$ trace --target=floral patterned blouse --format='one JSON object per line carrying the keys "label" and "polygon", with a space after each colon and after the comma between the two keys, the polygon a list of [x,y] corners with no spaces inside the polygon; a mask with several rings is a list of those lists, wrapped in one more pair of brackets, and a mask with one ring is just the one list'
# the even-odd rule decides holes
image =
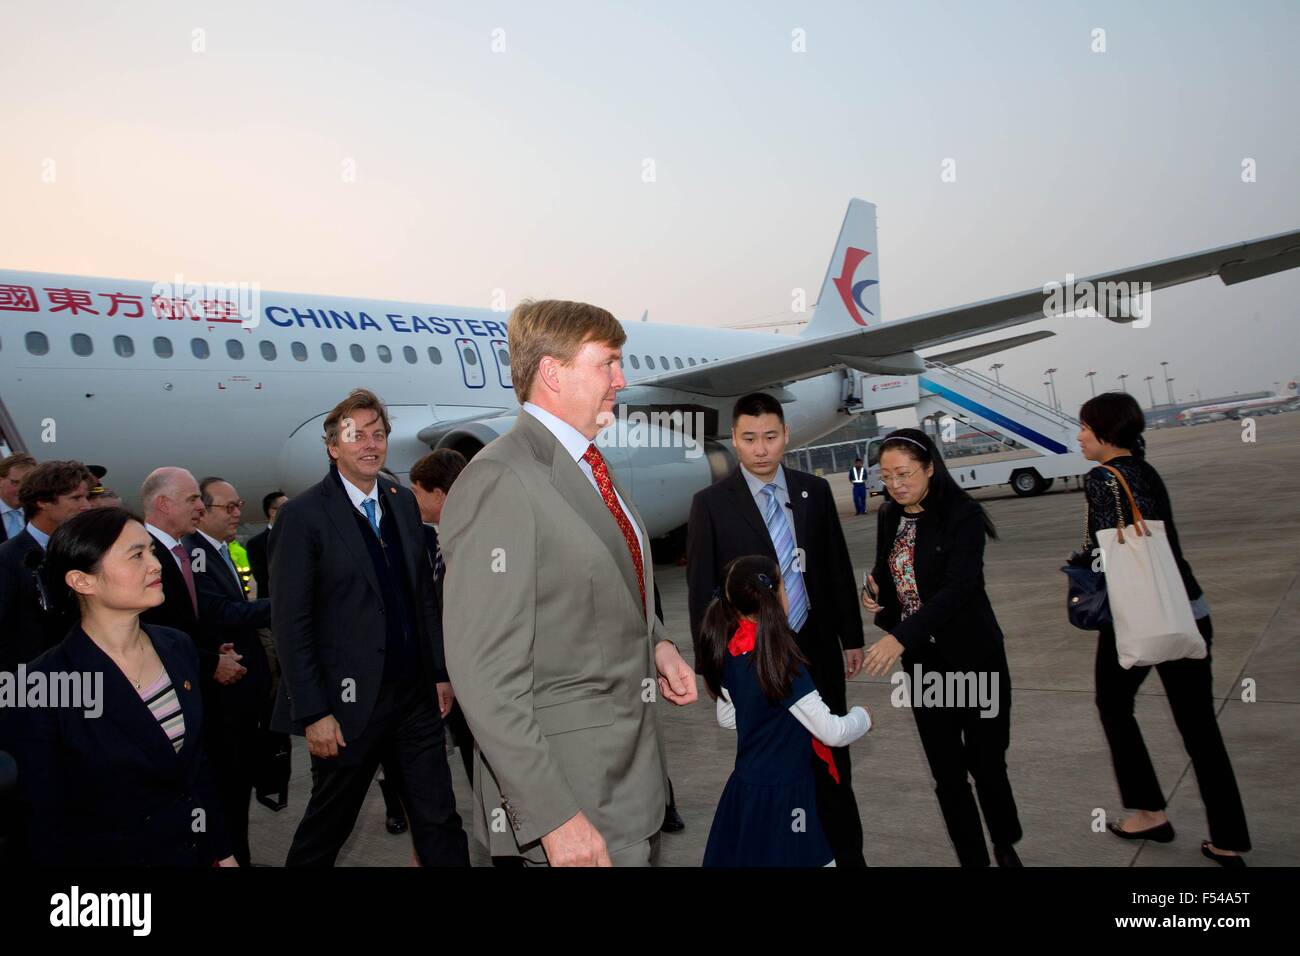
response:
{"label": "floral patterned blouse", "polygon": [[889,565],[901,605],[901,618],[905,619],[920,609],[921,604],[914,567],[914,559],[916,539],[917,516],[902,514],[893,546],[889,555]]}

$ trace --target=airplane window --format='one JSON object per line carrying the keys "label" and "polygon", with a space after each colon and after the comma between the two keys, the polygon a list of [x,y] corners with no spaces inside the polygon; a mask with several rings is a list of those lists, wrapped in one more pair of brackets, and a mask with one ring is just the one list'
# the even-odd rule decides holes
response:
{"label": "airplane window", "polygon": [[25,344],[30,354],[37,355],[44,355],[48,353],[48,340],[45,334],[37,331],[27,332],[25,339]]}
{"label": "airplane window", "polygon": [[635,355],[630,355],[629,359],[633,369],[640,369],[640,363],[638,357]]}
{"label": "airplane window", "polygon": [[510,358],[507,349],[498,347],[497,352],[498,362],[504,367],[509,367],[510,363]]}
{"label": "airplane window", "polygon": [[652,356],[646,354],[645,359],[647,368],[652,369],[656,368],[654,360]]}
{"label": "airplane window", "polygon": [[262,340],[259,344],[259,351],[263,358],[268,361],[274,361],[277,357],[277,351],[274,343],[269,340]]}
{"label": "airplane window", "polygon": [[306,361],[308,356],[307,349],[304,343],[296,341],[291,343],[291,351],[295,360],[302,362]]}
{"label": "airplane window", "polygon": [[412,346],[405,346],[403,349],[403,355],[406,361],[410,364],[415,364],[419,358],[416,351]]}
{"label": "airplane window", "polygon": [[337,358],[337,351],[334,345],[330,343],[323,343],[321,347],[322,357],[328,362],[334,362]]}
{"label": "airplane window", "polygon": [[230,359],[239,360],[244,357],[244,348],[242,342],[236,339],[228,339],[226,343],[226,351]]}
{"label": "airplane window", "polygon": [[660,355],[660,360],[663,368],[666,370],[670,368],[668,357]]}
{"label": "airplane window", "polygon": [[365,358],[364,348],[358,344],[354,344],[350,346],[350,354],[353,360],[357,362],[363,362]]}
{"label": "airplane window", "polygon": [[428,348],[428,353],[430,360],[433,364],[437,365],[442,363],[442,356],[439,349],[432,346]]}
{"label": "airplane window", "polygon": [[160,336],[154,338],[153,343],[155,353],[157,357],[164,358],[172,358],[174,353],[173,345],[170,339],[166,337]]}
{"label": "airplane window", "polygon": [[200,359],[207,359],[209,356],[209,346],[205,339],[199,338],[193,338],[191,341],[191,350],[194,357]]}
{"label": "airplane window", "polygon": [[683,364],[682,360],[680,357],[674,356],[675,367],[678,369],[683,369]]}
{"label": "airplane window", "polygon": [[71,346],[74,354],[80,356],[88,356],[92,354],[93,350],[93,344],[89,335],[82,333],[77,333],[71,336]]}
{"label": "airplane window", "polygon": [[464,359],[467,365],[471,366],[475,366],[478,361],[477,355],[473,349],[467,346],[463,350]]}
{"label": "airplane window", "polygon": [[115,353],[120,357],[125,358],[131,358],[134,354],[134,347],[133,340],[128,336],[122,335],[114,336],[113,343]]}
{"label": "airplane window", "polygon": [[687,358],[688,365],[692,367],[696,366],[696,361],[692,356]]}
{"label": "airplane window", "polygon": [[392,362],[392,355],[389,347],[381,344],[376,347],[377,355],[381,362],[388,363]]}

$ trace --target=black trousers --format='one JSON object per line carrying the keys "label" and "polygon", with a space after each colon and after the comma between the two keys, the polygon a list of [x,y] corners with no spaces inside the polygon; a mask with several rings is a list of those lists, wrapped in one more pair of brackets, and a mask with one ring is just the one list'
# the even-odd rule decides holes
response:
{"label": "black trousers", "polygon": [[[956,701],[944,700],[942,706],[923,706],[923,691],[911,679],[917,662],[904,659],[914,717],[935,784],[935,791],[950,839],[961,866],[989,866],[990,860],[979,811],[995,846],[1012,845],[1023,836],[1004,758],[1009,745],[1011,698],[1011,681],[1004,652],[999,651],[997,657],[983,666],[991,690],[992,675],[997,674],[996,696],[997,716],[985,717],[979,705],[953,706]],[[920,662],[923,683],[930,672],[942,679],[950,671]],[[968,777],[976,782],[973,796]]]}
{"label": "black trousers", "polygon": [[[863,854],[863,832],[858,808],[852,786],[852,766],[848,747],[830,748],[840,780],[836,782],[825,762],[811,754],[816,794],[818,815],[838,867],[865,867],[866,863]],[[798,647],[809,660],[809,673],[817,689],[833,714],[844,715],[847,710],[843,653],[837,639],[819,634],[815,614],[810,616],[797,636]]]}
{"label": "black trousers", "polygon": [[[1165,689],[1173,717],[1193,766],[1206,814],[1212,843],[1219,849],[1245,852],[1251,849],[1245,814],[1235,776],[1218,727],[1212,690],[1211,653],[1201,660],[1183,659],[1155,665]],[[1137,665],[1125,671],[1118,663],[1114,630],[1110,626],[1100,630],[1095,667],[1096,703],[1111,752],[1115,773],[1124,805],[1135,810],[1162,811],[1167,805],[1134,715],[1135,695],[1152,667]],[[1212,639],[1212,622],[1207,615],[1196,622],[1209,651]]]}
{"label": "black trousers", "polygon": [[248,833],[250,802],[262,752],[262,730],[255,721],[218,721],[204,728],[204,740],[216,779],[217,789],[233,855],[241,867],[249,867],[251,863]]}
{"label": "black trousers", "polygon": [[385,684],[365,732],[341,749],[339,758],[312,758],[312,794],[286,859],[286,866],[332,866],[350,834],[381,760],[395,770],[402,804],[406,807],[413,844],[421,866],[469,866],[468,841],[456,808],[445,750],[443,725],[432,689],[417,681],[403,684]]}

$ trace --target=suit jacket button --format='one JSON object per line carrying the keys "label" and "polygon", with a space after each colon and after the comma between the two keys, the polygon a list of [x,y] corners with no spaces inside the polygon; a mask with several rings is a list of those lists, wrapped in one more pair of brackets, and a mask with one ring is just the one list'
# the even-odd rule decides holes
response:
{"label": "suit jacket button", "polygon": [[930,643],[932,644],[936,643],[936,638],[932,636],[930,638]]}

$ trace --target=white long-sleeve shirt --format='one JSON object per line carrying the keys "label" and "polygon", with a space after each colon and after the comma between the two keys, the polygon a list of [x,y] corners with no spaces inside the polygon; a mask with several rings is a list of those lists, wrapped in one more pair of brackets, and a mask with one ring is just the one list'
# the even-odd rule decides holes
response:
{"label": "white long-sleeve shirt", "polygon": [[[839,747],[848,745],[868,732],[872,725],[870,716],[862,706],[854,706],[845,717],[833,714],[818,692],[814,690],[797,701],[789,709],[789,713],[815,737],[828,747]],[[716,703],[717,722],[724,728],[736,729],[735,707],[727,690],[724,686]]]}

